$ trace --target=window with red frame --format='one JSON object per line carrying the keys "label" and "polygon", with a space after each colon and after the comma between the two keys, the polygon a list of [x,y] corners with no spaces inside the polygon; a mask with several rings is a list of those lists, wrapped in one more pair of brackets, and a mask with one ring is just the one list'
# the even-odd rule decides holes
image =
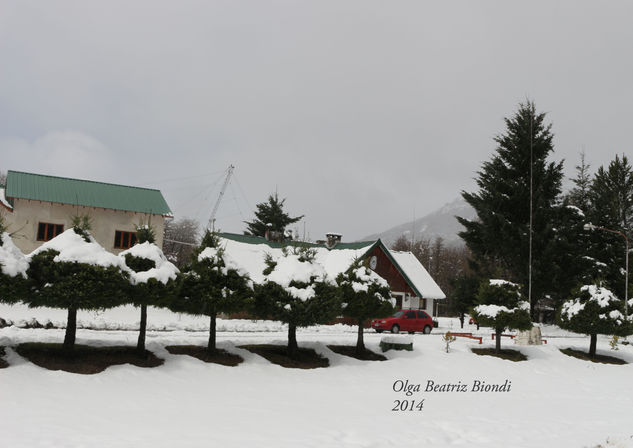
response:
{"label": "window with red frame", "polygon": [[48,241],[52,239],[56,236],[64,232],[64,226],[60,224],[44,223],[38,223],[37,241]]}
{"label": "window with red frame", "polygon": [[115,231],[114,248],[127,249],[133,246],[136,242],[136,236],[135,232],[119,231]]}

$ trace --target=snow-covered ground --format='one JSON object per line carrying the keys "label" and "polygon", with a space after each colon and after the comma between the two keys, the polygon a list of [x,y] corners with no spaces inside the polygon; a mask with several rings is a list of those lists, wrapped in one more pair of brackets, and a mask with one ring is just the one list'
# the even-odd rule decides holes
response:
{"label": "snow-covered ground", "polygon": [[[530,359],[516,363],[469,352],[478,343],[459,338],[446,354],[440,333],[460,328],[457,320],[440,318],[440,327],[430,335],[413,335],[414,352],[387,352],[387,362],[363,362],[335,354],[326,345],[355,343],[355,328],[342,325],[304,329],[297,334],[300,346],[312,347],[330,359],[330,368],[310,370],[284,369],[236,346],[249,343],[285,343],[285,326],[277,322],[220,321],[219,345],[246,358],[237,368],[208,364],[187,356],[168,354],[165,344],[206,344],[207,319],[175,315],[163,310],[149,310],[148,348],[166,361],[158,368],[145,369],[128,365],[112,367],[99,374],[88,376],[44,370],[19,357],[10,347],[25,341],[62,341],[64,330],[24,329],[12,326],[0,330],[0,345],[5,346],[10,367],[0,370],[0,445],[10,447],[318,447],[451,446],[474,447],[633,447],[633,365],[605,365],[586,362],[560,354],[559,347],[588,348],[588,338],[547,326],[542,329],[548,345],[518,348]],[[78,343],[109,345],[135,343],[137,333],[131,330],[138,320],[137,309],[123,308],[99,313],[80,313],[80,322],[101,330],[78,330]],[[64,323],[64,311],[1,305],[0,317],[16,322],[34,319]],[[599,352],[633,361],[633,348],[626,346],[611,352],[607,337],[598,339]],[[508,392],[472,392],[475,382],[510,386]],[[425,392],[431,381],[436,385],[465,385],[467,392]],[[381,335],[366,332],[367,346],[377,351]],[[492,346],[489,329],[481,328],[485,346]],[[396,405],[414,407],[412,411],[392,411]],[[400,390],[406,384],[413,386],[411,396]],[[466,324],[465,332],[476,329]],[[508,338],[503,345],[513,346]]]}

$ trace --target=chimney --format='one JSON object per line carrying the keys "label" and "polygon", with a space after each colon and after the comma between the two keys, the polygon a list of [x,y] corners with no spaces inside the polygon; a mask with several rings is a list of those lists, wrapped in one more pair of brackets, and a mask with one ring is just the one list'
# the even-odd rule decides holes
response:
{"label": "chimney", "polygon": [[326,246],[329,249],[333,249],[337,244],[341,242],[342,234],[333,232],[329,232],[325,234],[327,239]]}

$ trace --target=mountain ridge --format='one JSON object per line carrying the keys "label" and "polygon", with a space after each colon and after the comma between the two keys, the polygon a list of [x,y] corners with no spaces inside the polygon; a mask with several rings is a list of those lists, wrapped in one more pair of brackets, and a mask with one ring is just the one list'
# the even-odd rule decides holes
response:
{"label": "mountain ridge", "polygon": [[459,197],[436,210],[420,218],[390,228],[384,231],[369,235],[359,240],[361,241],[381,239],[387,246],[391,246],[402,234],[410,238],[413,231],[415,240],[428,239],[433,240],[439,237],[443,238],[444,242],[447,246],[460,247],[466,243],[459,237],[458,233],[464,230],[463,226],[457,221],[456,215],[467,219],[476,219],[476,212],[463,198]]}

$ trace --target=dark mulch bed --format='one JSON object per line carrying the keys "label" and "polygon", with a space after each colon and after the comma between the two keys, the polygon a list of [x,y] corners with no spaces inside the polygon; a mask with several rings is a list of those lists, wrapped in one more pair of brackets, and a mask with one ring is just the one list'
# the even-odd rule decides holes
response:
{"label": "dark mulch bed", "polygon": [[280,365],[284,367],[291,368],[309,369],[327,367],[329,366],[329,360],[316,353],[313,349],[303,348],[299,348],[296,356],[291,358],[287,355],[287,346],[261,344],[263,345],[250,345],[240,346],[240,348],[246,349],[263,357],[272,363]]}
{"label": "dark mulch bed", "polygon": [[139,367],[156,367],[162,365],[164,361],[147,350],[143,356],[138,354],[135,347],[126,346],[97,347],[81,345],[75,345],[74,349],[70,351],[64,350],[62,344],[44,343],[26,343],[16,346],[16,352],[38,366],[51,370],[62,370],[67,372],[83,374],[93,374],[98,373],[113,365],[132,364]]}
{"label": "dark mulch bed", "polygon": [[516,350],[506,349],[501,349],[501,353],[496,353],[494,348],[472,348],[471,351],[476,354],[481,355],[486,355],[493,356],[507,360],[516,362],[521,361],[526,361],[528,358],[520,352]]}
{"label": "dark mulch bed", "polygon": [[367,361],[385,361],[388,359],[386,357],[380,354],[374,352],[370,350],[366,349],[362,352],[360,356],[356,354],[356,346],[336,345],[328,345],[329,349],[338,354],[355,358],[360,360]]}
{"label": "dark mulch bed", "polygon": [[583,360],[590,361],[598,363],[608,364],[623,365],[628,363],[620,358],[604,355],[596,354],[592,359],[588,353],[583,351],[568,348],[566,349],[561,349],[560,351],[565,354]]}
{"label": "dark mulch bed", "polygon": [[215,363],[227,366],[236,366],[244,361],[239,355],[229,353],[229,352],[218,348],[215,352],[208,352],[207,347],[191,345],[180,345],[178,346],[166,346],[165,348],[169,353],[179,355],[189,355],[205,362]]}
{"label": "dark mulch bed", "polygon": [[8,367],[10,365],[3,359],[1,359],[5,356],[5,352],[4,347],[0,347],[0,369]]}

